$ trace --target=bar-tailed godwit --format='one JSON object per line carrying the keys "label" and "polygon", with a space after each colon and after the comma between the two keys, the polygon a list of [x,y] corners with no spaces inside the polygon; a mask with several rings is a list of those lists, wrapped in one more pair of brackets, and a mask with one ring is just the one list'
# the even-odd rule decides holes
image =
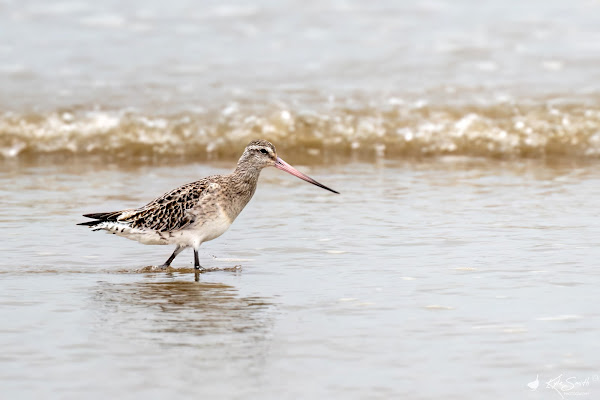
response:
{"label": "bar-tailed godwit", "polygon": [[167,245],[176,245],[175,251],[161,267],[166,269],[179,253],[187,247],[192,247],[194,251],[194,266],[197,271],[201,269],[198,256],[198,250],[201,244],[221,236],[229,227],[253,196],[261,170],[266,167],[273,166],[308,182],[334,193],[338,193],[300,172],[277,156],[275,147],[267,140],[254,140],[249,143],[237,164],[236,168],[231,174],[210,176],[195,182],[186,184],[166,193],[140,208],[111,212],[85,214],[84,216],[94,220],[78,224],[88,226],[94,231],[103,230],[144,244]]}

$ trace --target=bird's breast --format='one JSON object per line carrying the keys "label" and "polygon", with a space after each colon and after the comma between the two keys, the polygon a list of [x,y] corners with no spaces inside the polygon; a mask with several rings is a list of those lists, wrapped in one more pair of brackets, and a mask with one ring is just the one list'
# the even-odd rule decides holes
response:
{"label": "bird's breast", "polygon": [[227,214],[222,209],[217,209],[217,210],[204,218],[200,218],[196,220],[191,229],[198,232],[201,242],[212,240],[222,235],[231,225],[232,221]]}

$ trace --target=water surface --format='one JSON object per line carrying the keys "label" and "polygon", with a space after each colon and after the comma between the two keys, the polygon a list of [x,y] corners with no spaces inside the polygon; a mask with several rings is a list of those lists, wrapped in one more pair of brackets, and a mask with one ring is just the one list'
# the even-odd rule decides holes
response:
{"label": "water surface", "polygon": [[[228,168],[202,164],[117,168],[81,165],[4,169],[0,177],[5,205],[0,216],[3,232],[0,263],[3,364],[2,385],[6,397],[30,398],[44,394],[61,398],[126,398],[205,395],[214,398],[326,398],[509,398],[529,396],[527,385],[538,375],[547,380],[562,373],[584,378],[598,375],[600,351],[596,341],[600,328],[597,287],[600,281],[597,265],[600,233],[596,210],[600,176],[593,165],[543,165],[537,162],[509,163],[453,159],[443,159],[422,163],[350,164],[301,168],[342,193],[338,197],[274,170],[264,171],[256,196],[224,236],[201,247],[201,263],[206,267],[242,269],[204,273],[196,283],[191,273],[137,273],[138,268],[162,263],[173,249],[161,246],[146,246],[77,226],[79,213],[137,206],[174,185]],[[172,266],[189,271],[193,258],[191,252],[183,252]],[[547,388],[540,396],[555,396]]]}

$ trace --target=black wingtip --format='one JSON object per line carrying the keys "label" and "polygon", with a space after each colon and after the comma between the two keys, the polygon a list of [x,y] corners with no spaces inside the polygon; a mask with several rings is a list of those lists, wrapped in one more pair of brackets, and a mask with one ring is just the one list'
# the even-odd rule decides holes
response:
{"label": "black wingtip", "polygon": [[109,212],[105,212],[103,213],[95,213],[83,214],[84,217],[98,220],[102,220],[106,219],[109,215],[114,214]]}
{"label": "black wingtip", "polygon": [[84,217],[93,219],[93,221],[87,221],[82,223],[78,223],[77,225],[86,226],[92,227],[102,222],[106,221],[115,220],[120,213],[121,212],[104,212],[102,213],[95,213],[83,214]]}
{"label": "black wingtip", "polygon": [[75,224],[78,225],[85,226],[89,226],[91,227],[96,225],[100,223],[102,221],[95,220],[93,221],[89,221],[81,223]]}

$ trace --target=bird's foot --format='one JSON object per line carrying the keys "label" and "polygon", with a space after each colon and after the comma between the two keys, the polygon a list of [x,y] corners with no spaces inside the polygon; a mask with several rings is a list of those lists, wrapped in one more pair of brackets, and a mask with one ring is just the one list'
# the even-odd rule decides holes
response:
{"label": "bird's foot", "polygon": [[207,269],[201,266],[195,266],[194,269],[195,272],[202,273],[207,272]]}
{"label": "bird's foot", "polygon": [[161,266],[157,267],[162,270],[165,270],[170,267],[170,265],[165,263],[166,264],[162,264]]}

